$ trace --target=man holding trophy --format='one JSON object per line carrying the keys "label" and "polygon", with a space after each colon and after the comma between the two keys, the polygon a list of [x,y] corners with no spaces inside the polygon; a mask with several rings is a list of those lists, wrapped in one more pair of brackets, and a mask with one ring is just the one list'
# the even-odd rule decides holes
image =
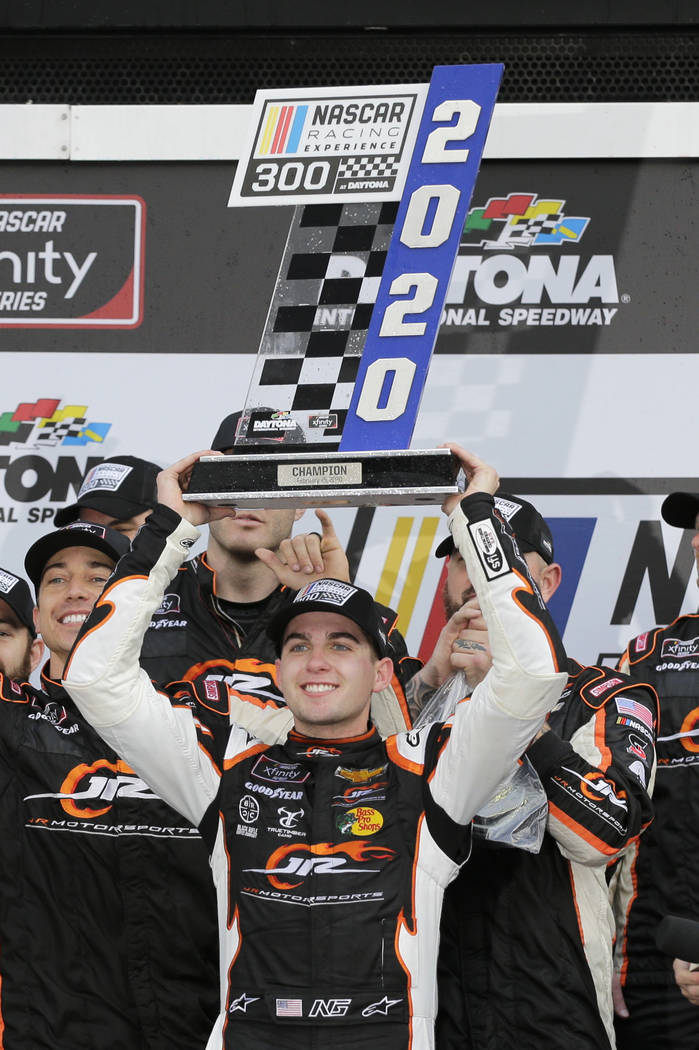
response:
{"label": "man holding trophy", "polygon": [[[416,114],[416,126],[406,127],[404,187],[350,403],[342,406],[342,441],[317,460],[311,450],[227,457],[194,467],[199,455],[189,456],[159,475],[159,504],[112,577],[81,632],[66,669],[65,685],[94,726],[162,797],[197,825],[209,848],[219,914],[221,1007],[208,1049],[273,1050],[332,1042],[340,1050],[373,1047],[381,1039],[388,1050],[432,1048],[436,1000],[435,969],[442,894],[469,853],[470,820],[516,764],[563,688],[565,659],[560,640],[505,523],[493,510],[497,473],[468,451],[452,446],[468,484],[464,498],[455,490],[450,452],[410,452],[410,438],[503,67],[437,67],[427,89],[396,88],[401,112]],[[230,720],[224,696],[192,681],[157,689],[138,664],[143,637],[173,577],[199,534],[196,526],[236,515],[234,508],[264,506],[270,498],[283,506],[444,502],[455,543],[467,564],[491,637],[493,669],[448,722],[382,737],[370,720],[371,697],[387,686],[391,671],[385,626],[370,595],[343,579],[305,579],[289,565],[274,564],[281,582],[299,593],[272,618],[268,630],[277,652],[276,676],[295,723],[282,743],[268,743]],[[255,133],[257,145],[236,174],[241,205],[260,187],[258,156],[264,137]],[[316,104],[312,94],[295,112],[293,149],[301,149],[306,119]],[[277,377],[302,363],[286,360],[287,334],[273,361]],[[310,384],[312,392],[333,387],[327,376]]]}
{"label": "man holding trophy", "polygon": [[[159,475],[159,505],[109,582],[82,630],[66,671],[66,686],[95,728],[166,800],[196,824],[209,846],[219,905],[222,1008],[207,1046],[240,1050],[313,1046],[323,1037],[344,1050],[384,1042],[388,1048],[432,1047],[436,1000],[435,964],[442,893],[468,855],[470,819],[514,766],[557,699],[565,679],[563,647],[505,524],[492,512],[497,473],[471,453],[455,449],[469,484],[464,497],[452,493],[445,503],[454,540],[467,564],[492,637],[493,667],[468,703],[459,704],[452,720],[382,740],[368,721],[371,695],[390,675],[385,633],[369,594],[343,581],[321,580],[304,587],[269,627],[278,652],[277,674],[296,723],[285,744],[268,746],[225,718],[202,717],[202,700],[193,684],[159,692],[137,664],[143,633],[169,581],[198,535],[196,525],[236,512],[181,499],[195,456],[188,457]],[[362,806],[345,789],[359,785],[366,789]]]}

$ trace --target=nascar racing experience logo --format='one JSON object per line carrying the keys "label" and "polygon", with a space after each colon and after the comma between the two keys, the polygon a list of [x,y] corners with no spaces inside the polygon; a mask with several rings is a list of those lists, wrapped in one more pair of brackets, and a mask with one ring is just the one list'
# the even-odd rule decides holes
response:
{"label": "nascar racing experience logo", "polygon": [[566,200],[540,199],[534,193],[512,193],[505,197],[491,197],[485,205],[471,208],[466,219],[441,321],[442,327],[571,326],[610,326],[618,312],[620,300],[613,256],[609,254],[585,254],[577,250],[591,221],[589,216],[575,216],[566,212]]}
{"label": "nascar racing experience logo", "polygon": [[423,85],[388,89],[363,87],[332,90],[276,91],[258,92],[253,112],[254,135],[247,160],[243,157],[235,177],[228,206],[306,200],[328,201],[339,195],[388,198],[400,190],[410,156],[412,123],[424,94]]}

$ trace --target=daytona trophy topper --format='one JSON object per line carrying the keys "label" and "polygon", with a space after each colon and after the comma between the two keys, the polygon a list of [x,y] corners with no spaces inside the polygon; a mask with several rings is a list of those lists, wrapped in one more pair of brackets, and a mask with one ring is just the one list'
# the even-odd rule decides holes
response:
{"label": "daytona trophy topper", "polygon": [[409,447],[454,263],[478,172],[503,67],[495,64],[435,68],[429,85],[258,92],[254,106],[250,142],[236,171],[228,206],[296,205],[250,387],[230,455],[202,458],[196,465],[185,498],[210,504],[256,507],[273,503],[305,507],[442,503],[446,495],[457,491],[454,461],[448,450],[413,450]]}

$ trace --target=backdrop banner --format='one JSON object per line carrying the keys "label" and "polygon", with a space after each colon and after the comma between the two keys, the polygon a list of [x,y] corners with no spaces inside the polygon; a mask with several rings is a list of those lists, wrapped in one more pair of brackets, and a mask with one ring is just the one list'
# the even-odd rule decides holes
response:
{"label": "backdrop banner", "polygon": [[[689,535],[661,524],[659,510],[665,492],[697,486],[693,435],[698,379],[693,252],[698,222],[693,194],[696,160],[484,161],[463,229],[412,442],[414,448],[432,448],[454,439],[498,466],[505,489],[532,499],[551,522],[565,580],[553,606],[569,652],[581,660],[612,659],[633,633],[698,607]],[[222,416],[243,407],[261,343],[273,331],[277,312],[308,297],[281,268],[291,233],[296,254],[310,255],[316,226],[300,227],[296,207],[228,207],[234,165],[221,163],[13,164],[2,167],[4,194],[0,202],[0,349],[4,366],[0,415],[0,566],[21,573],[24,552],[77,490],[86,471],[102,458],[128,452],[165,464],[210,441]],[[441,563],[431,555],[445,527],[436,508],[338,510],[333,515],[358,581],[397,609],[412,652],[424,651],[438,623]],[[309,318],[314,330],[330,333],[368,324],[372,288],[354,275],[367,258],[350,245],[343,248],[342,302],[320,284]],[[320,417],[332,427],[332,388]],[[315,520],[308,510],[298,526],[312,530]]]}

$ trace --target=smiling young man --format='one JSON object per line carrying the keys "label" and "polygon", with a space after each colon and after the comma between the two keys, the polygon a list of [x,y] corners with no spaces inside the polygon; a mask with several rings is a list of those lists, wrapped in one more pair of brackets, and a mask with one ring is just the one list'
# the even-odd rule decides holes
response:
{"label": "smiling young man", "polygon": [[[373,601],[368,602],[362,598],[363,593],[339,581],[324,580],[310,585],[301,592],[300,604],[296,602],[275,619],[272,629],[279,645],[280,627],[294,619],[284,634],[282,649],[285,661],[277,660],[278,683],[294,717],[294,728],[297,733],[320,739],[348,738],[366,733],[368,718],[366,696],[387,686],[392,674],[391,660],[382,655],[386,648],[375,623],[376,613]],[[334,607],[342,612],[328,611]],[[298,609],[310,610],[299,614]]]}
{"label": "smiling young man", "polygon": [[[0,1017],[3,1050],[60,1050],[104,1046],[122,1050],[186,1050],[203,1045],[218,1007],[213,983],[217,967],[215,905],[204,846],[196,830],[171,809],[107,746],[77,711],[61,682],[66,656],[119,558],[130,548],[126,536],[101,525],[79,521],[41,537],[28,551],[24,565],[38,598],[37,625],[50,654],[38,689],[0,673]],[[0,573],[0,588],[17,610],[18,585]],[[25,584],[26,600],[16,614],[31,624],[32,603]]]}
{"label": "smiling young man", "polygon": [[[25,568],[37,587],[37,621],[44,642],[49,652],[48,672],[53,682],[60,682],[66,660],[81,627],[114,567],[117,549],[102,541],[99,548],[91,546],[57,546],[66,543],[66,533],[58,532],[47,536],[33,545],[26,557]],[[68,538],[72,541],[76,539],[103,541],[106,534],[99,525],[93,533],[74,529]],[[126,543],[118,552],[123,554],[128,547]],[[59,548],[51,552],[52,546]]]}
{"label": "smiling young man", "polygon": [[368,593],[341,579],[308,582],[268,625],[278,655],[277,674],[295,723],[284,744],[267,745],[239,726],[203,719],[196,686],[181,683],[170,691],[156,689],[138,663],[142,636],[174,571],[198,535],[195,525],[233,512],[181,500],[181,487],[196,457],[188,457],[159,475],[161,503],[106,588],[81,634],[66,669],[66,686],[93,725],[167,800],[197,825],[208,842],[219,905],[221,1009],[208,1043],[209,1050],[271,1050],[331,1045],[337,1050],[382,1047],[386,1050],[428,1050],[433,1044],[436,951],[442,894],[468,854],[469,822],[536,733],[565,681],[561,643],[506,528],[493,511],[496,471],[462,449],[456,449],[470,483],[465,497],[450,497],[450,527],[466,561],[491,632],[494,669],[448,722],[383,739],[369,721],[371,697],[392,675],[387,632],[379,609]]}

